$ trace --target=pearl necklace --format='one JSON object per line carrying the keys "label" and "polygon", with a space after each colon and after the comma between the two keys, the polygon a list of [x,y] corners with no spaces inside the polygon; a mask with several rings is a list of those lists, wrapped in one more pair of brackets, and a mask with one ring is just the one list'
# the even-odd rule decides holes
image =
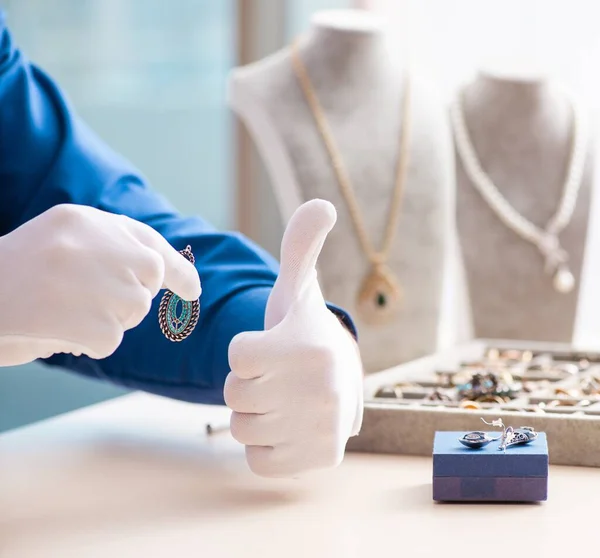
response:
{"label": "pearl necklace", "polygon": [[587,135],[580,107],[572,101],[573,126],[570,162],[560,202],[556,212],[544,228],[537,227],[514,209],[503,196],[482,168],[470,139],[465,119],[461,96],[459,95],[451,110],[451,116],[456,142],[457,151],[469,180],[501,221],[510,229],[525,240],[535,245],[545,260],[545,271],[553,276],[553,286],[558,293],[570,293],[575,285],[575,279],[568,266],[568,253],[560,246],[559,235],[571,220],[582,181],[587,149]]}

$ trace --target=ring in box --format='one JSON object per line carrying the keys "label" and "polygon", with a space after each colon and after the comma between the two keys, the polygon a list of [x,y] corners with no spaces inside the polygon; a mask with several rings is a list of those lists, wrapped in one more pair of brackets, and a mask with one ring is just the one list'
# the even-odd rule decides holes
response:
{"label": "ring in box", "polygon": [[527,444],[513,446],[503,451],[498,449],[499,443],[491,443],[479,449],[470,449],[460,444],[459,439],[465,432],[444,431],[435,433],[433,452],[433,499],[437,501],[538,502],[547,500],[549,463],[548,446],[545,432],[538,433],[537,439]]}

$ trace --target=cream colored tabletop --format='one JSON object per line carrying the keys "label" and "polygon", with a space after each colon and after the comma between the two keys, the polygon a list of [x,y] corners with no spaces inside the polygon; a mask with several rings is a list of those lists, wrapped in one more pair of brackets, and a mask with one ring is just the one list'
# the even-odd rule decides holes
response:
{"label": "cream colored tabletop", "polygon": [[551,467],[548,503],[531,505],[435,504],[431,497],[431,459],[423,458],[349,454],[341,468],[300,480],[271,480],[254,477],[245,466],[243,450],[226,432],[206,437],[205,422],[222,423],[228,416],[224,409],[183,404],[138,393],[0,436],[0,558],[50,558],[257,557],[261,558],[403,556],[495,557],[572,556],[579,552],[596,557],[600,551],[600,470]]}

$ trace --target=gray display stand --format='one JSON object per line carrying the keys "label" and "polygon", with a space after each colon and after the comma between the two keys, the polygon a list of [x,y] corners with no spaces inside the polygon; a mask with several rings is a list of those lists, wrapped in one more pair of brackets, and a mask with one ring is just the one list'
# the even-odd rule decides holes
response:
{"label": "gray display stand", "polygon": [[410,137],[410,159],[400,219],[389,262],[404,291],[403,306],[392,319],[382,324],[364,323],[357,311],[357,298],[360,286],[369,270],[369,263],[361,249],[344,199],[341,194],[326,150],[292,67],[290,48],[286,48],[261,61],[232,71],[229,89],[229,103],[249,130],[268,169],[283,220],[287,221],[302,202],[314,198],[328,199],[338,210],[338,221],[323,249],[319,264],[319,279],[326,298],[350,311],[357,320],[361,352],[366,372],[371,373],[431,353],[455,337],[457,331],[454,304],[461,304],[450,284],[455,278],[450,255],[456,248],[454,217],[454,170],[450,129],[443,105],[428,84],[412,72],[407,74],[404,57],[390,43],[383,22],[371,13],[340,10],[315,14],[310,30],[300,42],[300,54],[323,108],[354,187],[370,237],[375,246],[380,246],[395,178],[400,138],[404,124],[401,120],[401,107],[408,74],[412,93]]}

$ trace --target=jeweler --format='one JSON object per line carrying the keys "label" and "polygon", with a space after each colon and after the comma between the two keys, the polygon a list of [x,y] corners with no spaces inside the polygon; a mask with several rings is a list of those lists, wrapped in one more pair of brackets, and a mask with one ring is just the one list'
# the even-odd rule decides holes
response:
{"label": "jeweler", "polygon": [[0,281],[0,366],[18,365],[36,360],[120,385],[194,403],[226,403],[233,411],[231,426],[233,436],[245,446],[250,469],[264,476],[286,476],[340,464],[348,438],[357,434],[362,423],[362,367],[353,325],[347,313],[325,302],[316,277],[316,262],[326,238],[337,218],[331,203],[315,199],[299,207],[290,219],[281,245],[281,264],[239,233],[221,233],[199,217],[184,217],[152,189],[137,169],[103,142],[75,112],[58,84],[19,50],[0,13],[0,259],[3,271]]}

